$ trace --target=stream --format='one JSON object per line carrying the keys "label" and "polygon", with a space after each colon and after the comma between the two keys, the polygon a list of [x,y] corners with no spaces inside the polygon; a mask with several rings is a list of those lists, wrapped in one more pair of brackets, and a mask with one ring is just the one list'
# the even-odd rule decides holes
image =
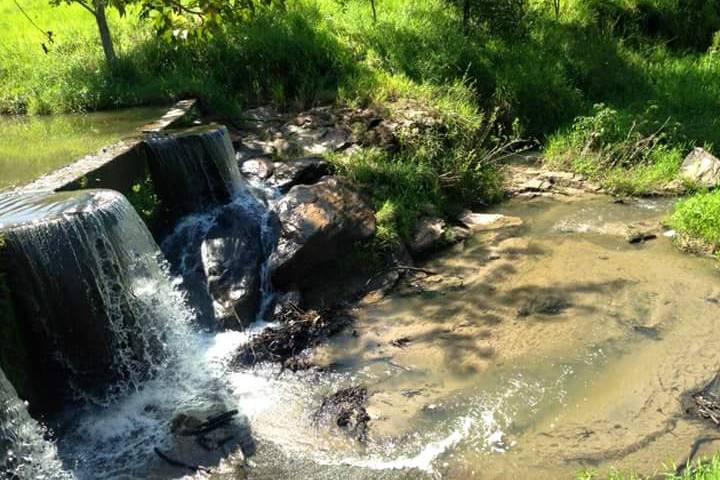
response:
{"label": "stream", "polygon": [[[479,232],[421,265],[429,273],[409,275],[383,300],[353,306],[354,324],[305,355],[312,368],[295,372],[270,363],[241,368],[233,360],[240,348],[270,325],[263,320],[273,301],[267,261],[276,239],[267,211],[277,192],[242,186],[225,130],[202,132],[201,141],[185,147],[160,139],[154,148],[186,153],[157,157],[183,160],[187,166],[201,157],[204,172],[221,171],[212,194],[229,194],[229,203],[186,215],[160,248],[123,195],[104,189],[0,197],[1,226],[12,255],[0,258],[13,268],[10,278],[32,295],[22,296],[22,307],[36,313],[31,356],[14,359],[41,369],[42,385],[28,385],[15,369],[0,377],[0,478],[151,479],[183,478],[256,479],[574,478],[579,471],[616,469],[651,474],[684,459],[696,438],[717,436],[709,425],[683,416],[680,401],[683,393],[703,386],[717,371],[720,287],[715,261],[679,253],[666,235],[631,245],[625,237],[628,224],[659,222],[673,208],[671,199],[614,201],[603,195],[564,201],[543,198],[510,200],[493,211],[522,221]],[[254,323],[242,331],[204,328],[190,288],[208,251],[202,240],[228,210],[256,226],[260,297]],[[350,387],[365,387],[369,420],[366,441],[359,442],[316,414],[324,398]],[[238,414],[211,449],[169,431],[185,414],[205,419],[237,408]],[[195,473],[161,459],[155,448],[174,458],[212,467],[212,473]],[[18,399],[20,392],[46,401],[48,415],[40,415]],[[216,301],[207,315],[228,315]],[[713,452],[719,444],[706,441],[703,452]],[[64,400],[51,392],[73,393]]]}
{"label": "stream", "polygon": [[[374,305],[358,307],[355,329],[335,338],[312,354],[315,363],[332,367],[329,374],[281,374],[267,368],[231,374],[231,380],[242,392],[260,391],[265,400],[245,407],[261,446],[253,460],[252,478],[528,478],[574,478],[578,471],[616,469],[650,474],[683,460],[696,437],[715,436],[711,427],[681,417],[680,394],[702,385],[717,372],[719,289],[714,261],[680,254],[665,236],[633,246],[620,233],[629,222],[660,220],[673,205],[669,200],[638,200],[629,205],[611,203],[607,197],[569,202],[549,200],[513,200],[500,207],[500,213],[523,218],[523,227],[476,234],[464,247],[456,247],[424,265],[454,281],[439,281],[421,290],[404,288]],[[324,395],[350,385],[366,385],[371,395],[367,409],[371,419],[366,447],[314,425],[312,414]],[[408,341],[398,348],[389,342],[400,337]]]}

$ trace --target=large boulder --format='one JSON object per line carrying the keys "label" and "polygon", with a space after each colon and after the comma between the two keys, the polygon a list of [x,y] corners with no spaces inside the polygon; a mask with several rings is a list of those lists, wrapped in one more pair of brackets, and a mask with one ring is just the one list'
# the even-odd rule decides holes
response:
{"label": "large boulder", "polygon": [[708,188],[714,188],[720,185],[720,160],[702,148],[697,147],[685,159],[680,170],[680,177]]}
{"label": "large boulder", "polygon": [[280,234],[275,252],[270,256],[270,265],[274,287],[281,289],[296,283],[315,267],[335,258],[335,256],[353,242],[369,238],[375,232],[375,217],[373,212],[362,198],[335,178],[328,177],[313,185],[296,185],[274,206],[280,222]]}
{"label": "large boulder", "polygon": [[259,222],[254,212],[235,204],[230,204],[222,209],[201,245],[201,256],[204,273],[207,280],[207,289],[213,300],[217,319],[226,326],[233,326],[238,322],[244,326],[253,321],[258,310],[260,298],[260,267],[264,257]]}

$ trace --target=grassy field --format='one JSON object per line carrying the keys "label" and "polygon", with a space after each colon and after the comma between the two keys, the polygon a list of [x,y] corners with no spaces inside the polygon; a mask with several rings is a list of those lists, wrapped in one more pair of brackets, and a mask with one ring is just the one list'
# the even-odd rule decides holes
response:
{"label": "grassy field", "polygon": [[[390,237],[401,235],[429,201],[440,214],[451,212],[457,203],[484,203],[497,197],[497,179],[488,162],[480,161],[493,143],[515,136],[534,140],[545,149],[549,164],[585,173],[618,194],[651,194],[673,179],[686,152],[699,144],[718,154],[720,133],[720,5],[699,0],[565,0],[557,17],[545,0],[529,0],[525,9],[508,9],[509,2],[498,2],[496,10],[479,9],[464,33],[460,11],[443,0],[378,0],[376,23],[367,0],[288,0],[283,10],[261,7],[249,21],[227,23],[221,31],[199,42],[156,36],[130,12],[124,19],[112,13],[110,21],[120,59],[111,69],[105,66],[92,17],[77,6],[50,7],[45,0],[18,0],[37,25],[53,32],[54,43],[49,44],[11,1],[0,2],[0,113],[74,112],[161,103],[188,96],[200,97],[202,106],[231,119],[245,106],[270,102],[281,108],[302,108],[322,103],[381,104],[400,98],[418,99],[441,115],[448,128],[432,131],[424,143],[409,138],[397,156],[372,155],[340,167],[375,196],[376,206],[391,219]],[[492,135],[463,134],[491,121]],[[437,183],[438,174],[461,179],[448,186]]]}

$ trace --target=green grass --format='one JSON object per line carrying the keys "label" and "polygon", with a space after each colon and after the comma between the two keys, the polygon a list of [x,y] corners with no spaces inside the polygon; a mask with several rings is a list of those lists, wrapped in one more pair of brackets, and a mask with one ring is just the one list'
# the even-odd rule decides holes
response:
{"label": "green grass", "polygon": [[[425,138],[406,137],[397,156],[373,152],[338,167],[370,193],[388,228],[387,237],[405,235],[416,214],[429,209],[446,216],[460,203],[482,203],[497,197],[497,180],[489,163],[481,160],[494,137],[478,133],[488,124],[495,134],[501,129],[544,144],[549,164],[589,174],[616,194],[649,194],[675,178],[683,156],[695,145],[720,145],[720,33],[720,11],[699,0],[567,0],[558,19],[543,0],[530,0],[522,17],[481,18],[465,35],[459,12],[443,0],[378,0],[378,17],[375,23],[367,0],[287,0],[284,9],[260,8],[247,22],[226,22],[222,31],[197,42],[158,37],[131,12],[123,19],[112,12],[110,22],[120,59],[111,69],[105,66],[92,17],[77,6],[50,7],[45,0],[18,0],[41,27],[55,32],[47,55],[41,50],[42,35],[25,20],[12,2],[0,3],[0,113],[83,111],[164,102],[187,96],[199,97],[203,107],[231,119],[244,107],[266,102],[290,110],[333,101],[352,105],[397,104],[398,98],[423,102],[442,119],[443,128],[431,130]],[[454,178],[449,186],[439,181],[440,174]],[[597,134],[600,141],[587,142]]]}
{"label": "green grass", "polygon": [[702,192],[677,203],[675,209],[668,222],[670,226],[683,236],[689,239],[696,239],[704,243],[714,251],[720,246],[720,191]]}
{"label": "green grass", "polygon": [[662,473],[649,477],[642,476],[632,473],[628,473],[613,471],[608,474],[602,475],[593,471],[583,471],[577,475],[577,480],[642,480],[646,478],[661,478],[667,480],[720,480],[720,454],[716,454],[706,461],[698,461],[688,466],[679,474],[675,473],[675,468],[662,468]]}

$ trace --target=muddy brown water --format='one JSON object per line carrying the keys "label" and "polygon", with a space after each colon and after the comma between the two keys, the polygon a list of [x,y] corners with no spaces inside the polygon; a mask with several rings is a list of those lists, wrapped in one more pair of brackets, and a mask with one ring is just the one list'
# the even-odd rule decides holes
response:
{"label": "muddy brown water", "polygon": [[[719,433],[704,423],[683,417],[679,399],[683,392],[703,385],[717,372],[720,361],[720,278],[714,261],[678,253],[666,237],[631,246],[622,236],[625,224],[641,221],[658,221],[669,211],[673,202],[642,200],[623,205],[599,198],[569,202],[548,200],[510,201],[498,211],[524,219],[523,227],[482,233],[424,265],[442,275],[408,283],[379,303],[359,307],[354,328],[313,353],[314,362],[332,366],[329,373],[282,373],[271,369],[237,373],[233,380],[260,444],[250,470],[250,478],[574,478],[580,470],[618,470],[652,474],[686,457],[693,442],[701,436],[720,437]],[[360,447],[331,426],[314,424],[313,415],[323,396],[347,385],[368,386],[370,423],[368,444]],[[708,454],[720,448],[720,441],[705,443],[701,453]]]}

